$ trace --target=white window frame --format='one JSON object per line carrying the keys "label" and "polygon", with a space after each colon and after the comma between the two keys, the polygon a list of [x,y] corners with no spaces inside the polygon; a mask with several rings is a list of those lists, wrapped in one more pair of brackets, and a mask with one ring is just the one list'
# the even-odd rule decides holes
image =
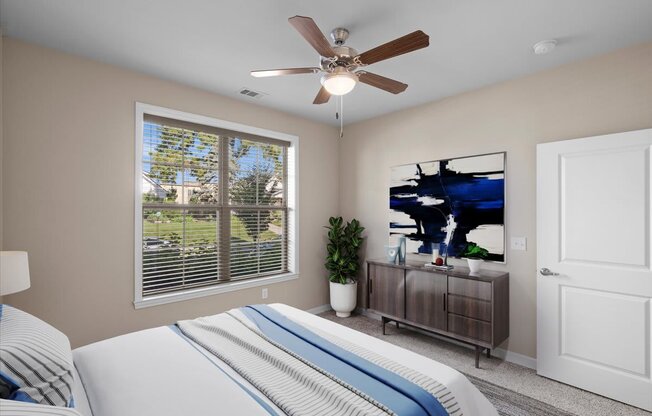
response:
{"label": "white window frame", "polygon": [[[135,196],[134,211],[135,215],[134,248],[135,257],[134,266],[135,277],[134,294],[134,305],[136,309],[175,302],[282,282],[299,278],[299,211],[298,207],[299,171],[299,138],[296,136],[241,124],[144,103],[136,102],[135,109],[135,186]],[[142,177],[142,160],[144,125],[145,114],[173,119],[281,140],[291,143],[287,151],[287,210],[288,226],[287,230],[288,252],[287,264],[288,272],[280,274],[239,281],[221,283],[214,285],[143,297],[142,292]]]}

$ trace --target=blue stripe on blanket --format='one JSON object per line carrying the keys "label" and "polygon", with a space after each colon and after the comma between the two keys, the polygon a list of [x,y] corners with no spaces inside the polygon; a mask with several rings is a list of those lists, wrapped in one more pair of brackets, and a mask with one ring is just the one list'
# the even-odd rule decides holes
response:
{"label": "blue stripe on blanket", "polygon": [[247,317],[253,321],[266,336],[332,375],[361,391],[389,408],[400,416],[444,416],[449,414],[434,396],[419,386],[390,371],[368,361],[330,342],[298,324],[266,305],[251,305],[240,309]]}
{"label": "blue stripe on blanket", "polygon": [[270,405],[244,385],[238,381],[230,375],[212,360],[208,356],[206,353],[199,349],[199,347],[183,334],[179,328],[175,325],[170,325],[169,328],[178,335],[189,344],[197,351],[201,354],[210,362],[243,390],[251,397],[272,416],[280,416]]}

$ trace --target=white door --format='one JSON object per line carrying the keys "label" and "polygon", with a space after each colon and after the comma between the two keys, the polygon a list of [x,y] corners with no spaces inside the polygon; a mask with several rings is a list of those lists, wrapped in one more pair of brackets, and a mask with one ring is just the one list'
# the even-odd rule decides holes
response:
{"label": "white door", "polygon": [[652,146],[652,129],[543,144],[537,146],[537,368],[538,374],[652,411],[651,351],[650,336],[652,329],[651,309],[652,287],[651,250],[651,182],[650,150]]}

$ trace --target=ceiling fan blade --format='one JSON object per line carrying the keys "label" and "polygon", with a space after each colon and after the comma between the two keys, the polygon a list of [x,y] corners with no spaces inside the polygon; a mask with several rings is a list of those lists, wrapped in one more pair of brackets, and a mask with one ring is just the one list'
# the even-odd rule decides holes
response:
{"label": "ceiling fan blade", "polygon": [[419,30],[391,41],[358,55],[359,61],[364,65],[368,65],[420,49],[429,46],[429,36],[420,30]]}
{"label": "ceiling fan blade", "polygon": [[322,69],[315,67],[308,67],[304,68],[293,68],[279,69],[261,70],[251,71],[251,75],[255,77],[269,77],[287,75],[303,74],[312,73],[317,73]]}
{"label": "ceiling fan blade", "polygon": [[408,85],[398,81],[385,77],[371,73],[365,71],[358,74],[359,81],[368,85],[387,91],[391,93],[396,94],[403,92],[408,86]]}
{"label": "ceiling fan blade", "polygon": [[327,39],[313,20],[311,17],[295,16],[288,19],[289,23],[300,33],[321,56],[328,57],[334,57],[336,55]]}
{"label": "ceiling fan blade", "polygon": [[330,95],[327,90],[323,87],[322,86],[318,93],[313,102],[313,104],[323,104],[329,101],[330,97]]}

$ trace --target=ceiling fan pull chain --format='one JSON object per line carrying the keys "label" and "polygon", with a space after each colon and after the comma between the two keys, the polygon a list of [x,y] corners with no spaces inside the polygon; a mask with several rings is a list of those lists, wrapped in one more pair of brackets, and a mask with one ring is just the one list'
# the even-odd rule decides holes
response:
{"label": "ceiling fan pull chain", "polygon": [[340,138],[343,138],[343,95],[341,95],[340,98]]}
{"label": "ceiling fan pull chain", "polygon": [[339,120],[340,117],[339,102],[338,100],[335,101],[336,111],[335,116],[336,120]]}

